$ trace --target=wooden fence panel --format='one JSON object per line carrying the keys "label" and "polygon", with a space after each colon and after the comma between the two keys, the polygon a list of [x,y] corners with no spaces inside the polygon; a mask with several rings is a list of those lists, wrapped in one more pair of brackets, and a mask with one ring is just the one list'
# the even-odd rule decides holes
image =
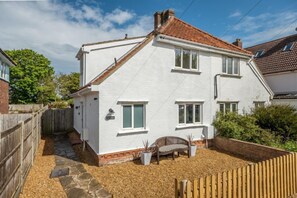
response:
{"label": "wooden fence panel", "polygon": [[73,130],[73,110],[72,108],[68,108],[66,109],[48,109],[42,116],[42,132],[45,134],[49,134],[62,132],[69,131]]}
{"label": "wooden fence panel", "polygon": [[[2,127],[6,129],[0,132],[0,197],[10,198],[11,197],[18,197],[24,181],[32,165],[34,156],[34,149],[36,150],[40,141],[40,134],[41,130],[36,130],[41,128],[41,115],[44,111],[43,109],[38,112],[33,114],[28,114],[31,116],[29,118],[27,114],[23,115],[14,114],[10,119],[8,115],[6,116],[1,116],[0,121],[2,118]],[[16,122],[19,121],[16,125],[12,127],[7,129],[11,124]]]}
{"label": "wooden fence panel", "polygon": [[175,182],[175,191],[176,197],[199,198],[231,197],[246,198],[255,197],[263,198],[261,197],[281,198],[290,196],[297,193],[297,153],[292,153],[290,154],[243,167],[234,170],[196,179],[193,182],[184,180],[180,183],[177,179]]}

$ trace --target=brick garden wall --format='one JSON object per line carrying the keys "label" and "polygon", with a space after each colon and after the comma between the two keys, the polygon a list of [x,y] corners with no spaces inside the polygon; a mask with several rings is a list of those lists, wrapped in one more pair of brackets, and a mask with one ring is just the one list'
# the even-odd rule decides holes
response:
{"label": "brick garden wall", "polygon": [[238,140],[234,139],[230,139],[221,137],[216,137],[214,140],[214,147],[219,148],[217,149],[225,151],[238,155],[243,156],[252,160],[257,161],[262,161],[277,157],[288,154],[291,152],[271,147],[253,143]]}
{"label": "brick garden wall", "polygon": [[5,114],[9,113],[8,112],[9,95],[8,90],[9,90],[9,86],[8,82],[4,81],[5,80],[0,79],[0,113]]}

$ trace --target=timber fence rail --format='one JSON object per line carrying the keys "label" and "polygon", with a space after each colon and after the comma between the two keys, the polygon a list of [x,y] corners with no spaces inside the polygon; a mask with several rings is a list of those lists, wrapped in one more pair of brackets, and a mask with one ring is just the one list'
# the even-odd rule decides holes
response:
{"label": "timber fence rail", "polygon": [[[2,117],[2,131],[0,128],[0,197],[2,198],[18,197],[23,185],[26,178],[33,163],[34,157],[38,147],[41,137],[41,117],[46,108],[46,107],[37,112],[30,115],[31,116],[23,115],[12,115],[12,119]],[[14,126],[7,125],[8,121],[12,123],[17,122]]]}
{"label": "timber fence rail", "polygon": [[190,181],[184,180],[180,181],[176,179],[175,182],[175,198],[213,198],[215,197],[232,198],[236,197],[241,198],[260,198],[264,197],[271,198],[286,198],[297,193],[297,153],[291,153],[286,155],[285,155],[250,165],[229,171],[220,173]]}

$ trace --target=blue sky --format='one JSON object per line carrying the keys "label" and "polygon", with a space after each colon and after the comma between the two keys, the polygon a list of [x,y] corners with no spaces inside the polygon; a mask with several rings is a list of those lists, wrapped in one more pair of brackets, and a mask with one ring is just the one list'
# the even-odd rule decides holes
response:
{"label": "blue sky", "polygon": [[74,1],[24,1],[13,2],[15,1],[0,1],[0,22],[1,26],[0,37],[1,49],[13,49],[30,48],[38,52],[43,54],[51,60],[56,72],[70,73],[79,71],[78,62],[75,58],[76,52],[83,43],[94,42],[119,38],[123,38],[126,32],[129,36],[137,36],[144,35],[151,31],[153,26],[153,14],[157,11],[161,11],[170,8],[174,10],[176,16],[189,23],[199,28],[225,40],[231,42],[238,38],[242,39],[245,47],[284,36],[297,33],[295,29],[297,26],[297,0],[291,0],[218,0],[207,1],[203,0],[152,0],[148,1],[134,0],[124,0],[86,1],[82,0]]}

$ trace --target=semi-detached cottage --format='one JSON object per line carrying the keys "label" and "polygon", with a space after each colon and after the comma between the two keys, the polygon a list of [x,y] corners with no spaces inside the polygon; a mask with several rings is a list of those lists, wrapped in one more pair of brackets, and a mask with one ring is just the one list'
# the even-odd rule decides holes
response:
{"label": "semi-detached cottage", "polygon": [[80,62],[80,90],[74,94],[74,127],[85,141],[100,165],[134,158],[143,146],[143,141],[148,140],[151,144],[158,138],[164,136],[176,136],[184,138],[191,133],[199,146],[205,145],[205,139],[210,140],[214,138],[215,132],[212,122],[217,111],[236,111],[240,113],[247,112],[257,103],[268,103],[273,95],[252,59],[252,54],[242,48],[240,39],[233,44],[223,41],[175,17],[172,10],[154,13],[154,30],[145,37],[137,37],[82,45],[76,57]]}

